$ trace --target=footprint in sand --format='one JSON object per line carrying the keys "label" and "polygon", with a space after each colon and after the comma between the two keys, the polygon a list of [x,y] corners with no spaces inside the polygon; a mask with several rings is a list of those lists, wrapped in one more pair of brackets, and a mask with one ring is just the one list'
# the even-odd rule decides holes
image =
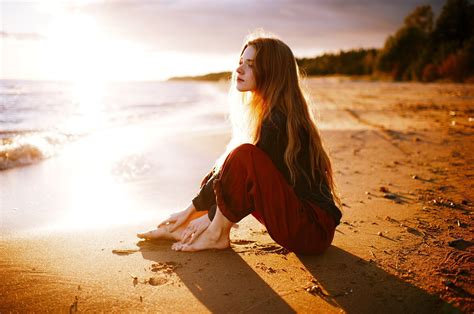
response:
{"label": "footprint in sand", "polygon": [[151,271],[154,272],[161,272],[166,274],[170,274],[175,272],[176,269],[181,267],[183,266],[179,263],[172,261],[170,262],[163,262],[155,263],[150,266]]}
{"label": "footprint in sand", "polygon": [[231,244],[240,245],[245,245],[255,243],[255,241],[239,239],[231,241]]}
{"label": "footprint in sand", "polygon": [[160,286],[166,284],[168,281],[168,279],[161,277],[151,277],[147,280],[146,281],[147,283],[153,286]]}
{"label": "footprint in sand", "polygon": [[256,264],[256,268],[260,269],[266,272],[266,273],[273,274],[280,270],[275,269],[271,267],[269,267],[263,263],[261,262],[260,262]]}

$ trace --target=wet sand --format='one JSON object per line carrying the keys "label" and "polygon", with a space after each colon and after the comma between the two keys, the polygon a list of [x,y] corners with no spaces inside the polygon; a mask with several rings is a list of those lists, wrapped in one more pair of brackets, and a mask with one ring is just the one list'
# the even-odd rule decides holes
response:
{"label": "wet sand", "polygon": [[[169,242],[138,241],[134,233],[154,226],[172,207],[184,206],[196,191],[196,187],[229,137],[226,131],[201,132],[166,140],[167,163],[176,165],[174,171],[162,173],[163,178],[148,183],[131,181],[126,196],[133,199],[143,189],[156,189],[160,197],[139,200],[143,207],[141,218],[103,228],[55,228],[28,229],[29,212],[11,213],[14,203],[11,187],[14,181],[5,179],[15,171],[20,172],[25,191],[16,189],[18,204],[23,199],[35,201],[35,193],[25,187],[39,178],[31,172],[58,170],[54,177],[67,177],[58,166],[69,161],[65,156],[32,166],[0,173],[2,183],[11,183],[1,192],[9,204],[2,203],[2,216],[11,224],[17,222],[16,228],[2,224],[2,237],[0,241],[0,312],[19,311],[66,311],[276,312],[347,312],[428,313],[459,310],[465,312],[473,312],[473,226],[472,211],[474,130],[474,86],[447,84],[373,83],[329,80],[309,80],[308,85],[318,107],[322,137],[331,154],[342,199],[344,215],[331,248],[322,256],[303,256],[288,252],[274,243],[261,225],[249,216],[231,234],[232,248],[219,252],[182,253],[171,251]],[[62,184],[61,195],[41,202],[42,214],[31,211],[32,216],[54,219],[57,213],[46,207],[69,197],[65,193],[71,186]],[[173,180],[173,184],[161,184],[163,179]],[[94,219],[92,213],[84,219]],[[93,200],[85,205],[95,206]],[[72,172],[72,179],[80,175]],[[55,191],[53,187],[42,191]]]}

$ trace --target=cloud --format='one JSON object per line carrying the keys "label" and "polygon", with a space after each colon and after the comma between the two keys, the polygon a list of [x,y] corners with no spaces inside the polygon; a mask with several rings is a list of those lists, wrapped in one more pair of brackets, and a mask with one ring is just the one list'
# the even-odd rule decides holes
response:
{"label": "cloud", "polygon": [[[146,43],[153,50],[167,50],[190,51],[197,53],[234,53],[239,50],[245,36],[254,29],[260,27],[277,34],[296,51],[329,50],[363,47],[382,47],[386,37],[402,25],[404,17],[418,5],[426,4],[425,1],[404,0],[394,1],[362,0],[357,1],[343,0],[277,0],[271,1],[231,0],[211,1],[207,0],[195,1],[124,1],[96,2],[73,8],[95,16],[106,25],[109,31],[118,37]],[[436,0],[430,3],[438,11],[444,1]]]}

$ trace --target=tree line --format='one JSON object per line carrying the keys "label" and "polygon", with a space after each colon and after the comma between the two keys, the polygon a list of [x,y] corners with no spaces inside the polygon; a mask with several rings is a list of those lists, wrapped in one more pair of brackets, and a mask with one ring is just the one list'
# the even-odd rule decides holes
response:
{"label": "tree line", "polygon": [[395,34],[388,36],[382,49],[364,49],[352,50],[335,54],[326,54],[313,58],[296,59],[299,65],[308,75],[326,75],[331,74],[389,76],[395,80],[408,80],[429,82],[440,79],[446,79],[458,82],[474,82],[474,5],[468,0],[447,0],[435,22],[431,6],[427,5],[419,6],[405,18],[402,26]]}

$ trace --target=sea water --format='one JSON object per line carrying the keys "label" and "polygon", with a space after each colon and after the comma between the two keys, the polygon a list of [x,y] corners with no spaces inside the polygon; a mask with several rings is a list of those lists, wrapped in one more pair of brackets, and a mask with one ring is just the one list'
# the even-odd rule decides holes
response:
{"label": "sea water", "polygon": [[0,234],[30,230],[47,230],[104,227],[146,221],[150,228],[172,212],[187,206],[198,191],[201,179],[211,168],[215,159],[225,150],[225,141],[216,145],[217,141],[230,132],[227,101],[228,84],[199,82],[122,82],[108,83],[90,82],[74,83],[1,80],[0,88]]}
{"label": "sea water", "polygon": [[105,130],[149,122],[161,127],[163,131],[181,131],[199,128],[210,128],[226,125],[225,117],[227,110],[225,88],[214,83],[184,82],[118,82],[112,83],[90,82],[57,82],[0,80],[0,170],[26,165],[38,162],[59,153],[64,145],[79,138]]}

